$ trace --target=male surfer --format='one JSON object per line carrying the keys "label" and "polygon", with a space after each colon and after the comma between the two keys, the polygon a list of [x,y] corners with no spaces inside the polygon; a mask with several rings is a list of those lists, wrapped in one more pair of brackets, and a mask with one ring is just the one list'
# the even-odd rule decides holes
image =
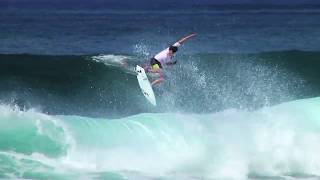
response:
{"label": "male surfer", "polygon": [[165,79],[164,80],[163,66],[166,65],[173,65],[177,63],[177,60],[174,61],[173,59],[175,55],[175,54],[178,50],[178,48],[188,40],[193,37],[197,35],[196,33],[193,33],[181,39],[177,42],[167,48],[154,56],[150,59],[149,63],[150,64],[143,68],[146,70],[146,71],[154,73],[159,73],[160,77],[152,82],[151,84],[152,86],[160,83],[164,81]]}

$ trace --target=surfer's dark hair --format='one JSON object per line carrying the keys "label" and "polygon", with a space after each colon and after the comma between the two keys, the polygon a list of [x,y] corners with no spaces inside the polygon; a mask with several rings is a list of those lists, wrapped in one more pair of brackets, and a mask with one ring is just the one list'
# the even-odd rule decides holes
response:
{"label": "surfer's dark hair", "polygon": [[171,45],[169,48],[169,50],[170,50],[174,53],[178,51],[178,47],[176,46]]}

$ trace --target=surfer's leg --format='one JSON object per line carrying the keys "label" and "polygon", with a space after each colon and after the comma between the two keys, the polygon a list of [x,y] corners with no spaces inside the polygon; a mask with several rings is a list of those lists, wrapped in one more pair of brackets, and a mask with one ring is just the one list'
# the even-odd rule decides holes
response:
{"label": "surfer's leg", "polygon": [[154,85],[162,83],[164,80],[164,78],[160,78],[156,80],[151,83],[152,86],[154,86]]}
{"label": "surfer's leg", "polygon": [[160,77],[152,82],[151,84],[152,86],[158,84],[162,83],[165,79],[164,76],[163,70],[159,68],[160,69],[156,69],[154,70],[155,72],[153,73],[159,73]]}
{"label": "surfer's leg", "polygon": [[150,67],[149,72],[153,73],[157,73],[161,76],[158,79],[154,80],[151,84],[152,86],[160,83],[164,81],[165,80],[164,78],[164,74],[162,68],[162,66],[160,62],[154,58],[151,58],[150,63]]}

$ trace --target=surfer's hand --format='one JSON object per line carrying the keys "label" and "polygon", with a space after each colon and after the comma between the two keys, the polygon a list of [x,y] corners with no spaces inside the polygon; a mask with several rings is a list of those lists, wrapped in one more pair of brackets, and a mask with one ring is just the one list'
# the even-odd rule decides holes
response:
{"label": "surfer's hand", "polygon": [[193,33],[188,36],[192,37],[197,36],[197,33]]}
{"label": "surfer's hand", "polygon": [[166,65],[175,65],[177,63],[177,59],[176,61],[167,62]]}

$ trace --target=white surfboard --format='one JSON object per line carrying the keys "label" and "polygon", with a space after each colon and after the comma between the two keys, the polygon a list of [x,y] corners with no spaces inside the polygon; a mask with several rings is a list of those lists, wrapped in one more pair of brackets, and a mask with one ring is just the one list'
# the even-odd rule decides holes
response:
{"label": "white surfboard", "polygon": [[138,82],[143,94],[147,99],[149,102],[155,106],[156,106],[156,101],[154,93],[150,83],[144,69],[141,67],[137,65],[136,68]]}

